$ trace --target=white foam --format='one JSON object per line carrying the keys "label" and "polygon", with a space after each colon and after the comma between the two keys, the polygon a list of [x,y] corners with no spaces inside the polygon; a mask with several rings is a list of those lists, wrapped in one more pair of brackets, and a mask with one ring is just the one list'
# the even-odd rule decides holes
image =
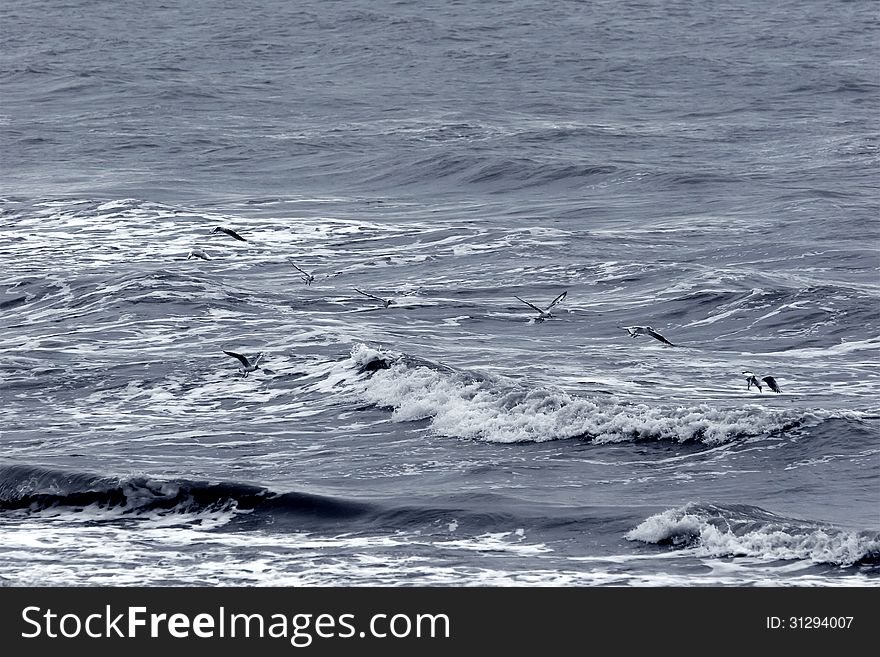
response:
{"label": "white foam", "polygon": [[726,518],[723,511],[717,515],[708,513],[701,507],[690,505],[681,508],[670,509],[650,517],[624,536],[627,540],[651,543],[671,542],[675,544],[689,546],[697,556],[747,556],[767,560],[804,560],[814,563],[827,563],[850,567],[868,555],[880,553],[880,541],[876,536],[784,519],[762,518]]}
{"label": "white foam", "polygon": [[869,351],[880,352],[880,339],[876,338],[870,338],[863,340],[854,340],[842,341],[838,344],[827,347],[793,349],[777,352],[767,352],[767,355],[776,355],[783,356],[787,358],[807,358],[811,359],[832,356],[837,356],[859,351]]}
{"label": "white foam", "polygon": [[[831,577],[743,558],[726,561],[704,558],[699,573],[693,567],[669,568],[669,562],[693,558],[684,551],[649,556],[620,554],[606,557],[564,558],[545,564],[533,560],[554,558],[540,543],[532,547],[512,542],[513,535],[489,534],[456,542],[444,540],[433,541],[415,533],[366,536],[350,535],[322,536],[305,533],[230,532],[211,524],[202,528],[189,514],[95,523],[95,518],[67,512],[54,519],[46,516],[36,519],[0,519],[4,540],[0,548],[0,567],[7,582],[17,586],[382,586],[418,585],[497,586],[737,586],[750,585],[851,586],[877,585],[876,578],[857,572]],[[528,566],[514,561],[522,556],[533,561]],[[634,561],[647,567],[632,568]]]}
{"label": "white foam", "polygon": [[586,398],[547,388],[530,388],[503,376],[478,376],[410,364],[395,355],[360,346],[353,349],[352,360],[361,366],[377,356],[392,361],[391,368],[377,371],[363,383],[360,397],[379,406],[392,409],[392,420],[399,422],[429,420],[432,431],[446,436],[506,443],[529,441],[537,442],[578,437],[590,437],[596,442],[617,442],[641,439],[658,439],[682,442],[697,440],[707,444],[719,444],[739,437],[765,435],[791,426],[817,424],[830,417],[857,415],[820,410],[774,410],[755,405],[722,408],[704,404],[675,407],[620,403],[606,397]]}

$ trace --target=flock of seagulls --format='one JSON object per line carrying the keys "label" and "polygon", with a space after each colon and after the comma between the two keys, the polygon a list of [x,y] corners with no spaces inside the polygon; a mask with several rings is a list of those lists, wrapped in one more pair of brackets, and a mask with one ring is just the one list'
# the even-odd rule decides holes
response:
{"label": "flock of seagulls", "polygon": [[[540,306],[514,295],[517,300],[526,305],[538,313],[535,322],[541,322],[554,316],[550,310],[563,301],[567,295],[567,291],[563,291],[544,307]],[[630,338],[635,338],[641,335],[647,335],[671,347],[676,347],[673,343],[651,327],[652,326],[617,326],[628,332]],[[758,380],[757,376],[751,371],[743,371],[747,381],[747,391],[753,386],[763,393],[762,381],[772,392],[780,393],[781,390],[773,376],[768,375]],[[252,360],[241,354],[224,350],[224,353],[238,360],[243,377],[260,368],[258,364],[263,356],[262,352],[256,355]],[[356,292],[379,303],[382,307],[387,308],[394,303],[393,299],[385,298],[354,288]],[[243,242],[248,241],[235,231],[227,227],[217,226],[211,230],[211,234],[221,233]],[[288,258],[291,265],[299,272],[301,279],[306,285],[310,285],[315,279],[314,275],[304,270]],[[203,249],[194,248],[189,251],[187,259],[196,258],[207,260],[212,260]]]}

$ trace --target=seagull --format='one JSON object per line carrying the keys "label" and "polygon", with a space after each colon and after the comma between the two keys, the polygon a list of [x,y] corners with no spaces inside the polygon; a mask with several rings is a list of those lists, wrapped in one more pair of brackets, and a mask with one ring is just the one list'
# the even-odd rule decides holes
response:
{"label": "seagull", "polygon": [[245,238],[241,237],[238,233],[231,229],[226,227],[218,226],[211,230],[211,234],[220,232],[228,235],[239,241],[247,241]]}
{"label": "seagull", "polygon": [[676,346],[669,341],[650,326],[627,326],[621,327],[617,327],[627,330],[630,338],[634,338],[641,334],[648,335],[670,346]]}
{"label": "seagull", "polygon": [[754,373],[749,371],[745,371],[741,373],[746,376],[747,382],[747,390],[750,390],[751,386],[753,385],[758,388],[761,393],[762,391],[762,387]]}
{"label": "seagull", "polygon": [[540,321],[553,317],[549,310],[563,300],[567,296],[567,291],[564,291],[551,301],[546,308],[541,308],[537,306],[514,295],[516,299],[527,305],[539,313],[537,320]]}
{"label": "seagull", "polygon": [[188,260],[192,258],[199,258],[205,260],[212,260],[209,256],[204,250],[200,249],[191,249],[188,254],[187,259]]}
{"label": "seagull", "polygon": [[357,292],[365,296],[381,302],[386,309],[389,306],[393,303],[393,299],[385,299],[362,291],[356,288],[354,288]]}
{"label": "seagull", "polygon": [[[755,374],[749,371],[742,372],[747,378],[747,391],[753,385],[758,388],[760,392],[763,392],[762,388]],[[765,382],[772,391],[778,393],[782,393],[774,377],[768,375],[762,378],[761,381]]]}
{"label": "seagull", "polygon": [[253,360],[249,360],[246,356],[233,352],[224,350],[224,353],[237,359],[241,363],[240,368],[244,378],[246,378],[250,372],[260,369],[258,364],[264,353],[259,353]]}
{"label": "seagull", "polygon": [[296,265],[293,261],[288,258],[289,261],[292,266],[303,275],[302,279],[308,286],[315,280],[313,275],[309,274]]}

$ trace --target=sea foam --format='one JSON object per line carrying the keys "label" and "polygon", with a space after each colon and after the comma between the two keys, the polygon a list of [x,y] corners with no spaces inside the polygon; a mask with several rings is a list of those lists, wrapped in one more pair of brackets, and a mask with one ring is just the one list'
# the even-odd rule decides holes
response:
{"label": "sea foam", "polygon": [[857,414],[822,410],[768,409],[753,404],[726,408],[703,404],[680,406],[637,404],[600,396],[588,397],[543,387],[531,387],[523,381],[452,368],[407,356],[359,345],[353,349],[350,364],[359,369],[380,358],[388,367],[375,370],[365,382],[360,393],[364,400],[392,411],[392,419],[399,422],[427,420],[435,433],[446,436],[503,443],[583,438],[598,443],[646,440],[696,441],[709,445],[719,444],[739,438],[773,434],[803,425],[815,425],[833,417],[857,418]]}

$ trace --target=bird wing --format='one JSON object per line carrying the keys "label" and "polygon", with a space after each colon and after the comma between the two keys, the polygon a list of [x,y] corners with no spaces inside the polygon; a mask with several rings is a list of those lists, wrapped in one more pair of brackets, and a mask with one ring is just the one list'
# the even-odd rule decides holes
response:
{"label": "bird wing", "polygon": [[255,366],[259,363],[263,356],[263,352],[260,352],[254,359],[250,365]]}
{"label": "bird wing", "polygon": [[310,278],[312,277],[307,273],[307,272],[303,270],[294,263],[293,261],[289,260],[290,264],[297,270],[301,273]]}
{"label": "bird wing", "polygon": [[646,332],[651,336],[670,346],[676,346],[660,334],[653,330],[650,329]]}
{"label": "bird wing", "polygon": [[357,292],[367,297],[380,301],[384,303],[386,302],[386,300],[380,297],[362,291],[356,288],[354,288]]}
{"label": "bird wing", "polygon": [[547,307],[547,311],[548,310],[553,307],[560,302],[566,297],[567,293],[567,291],[565,291],[559,295],[554,299],[550,303]]}
{"label": "bird wing", "polygon": [[538,312],[542,314],[546,311],[529,302],[524,300],[519,297],[515,295],[514,295],[516,299],[527,305]]}
{"label": "bird wing", "polygon": [[769,387],[775,392],[781,392],[781,391],[774,377],[770,376],[766,376],[762,378],[762,381],[766,382]]}
{"label": "bird wing", "polygon": [[218,230],[240,241],[248,241],[232,229],[225,227],[219,226],[214,230]]}
{"label": "bird wing", "polygon": [[239,360],[242,365],[246,367],[250,366],[250,363],[246,357],[242,355],[237,353],[224,350],[224,353]]}

